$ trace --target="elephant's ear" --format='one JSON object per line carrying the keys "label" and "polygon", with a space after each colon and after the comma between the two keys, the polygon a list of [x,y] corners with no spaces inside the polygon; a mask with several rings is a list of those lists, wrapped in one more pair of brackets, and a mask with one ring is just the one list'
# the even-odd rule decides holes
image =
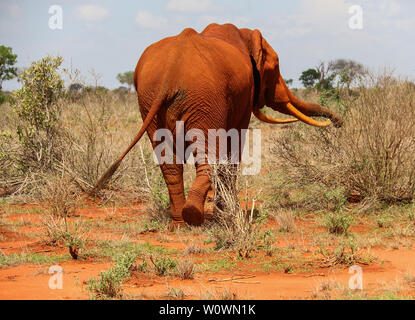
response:
{"label": "elephant's ear", "polygon": [[261,72],[263,68],[263,62],[264,64],[263,57],[263,39],[262,35],[259,30],[256,29],[252,31],[253,30],[245,29],[241,29],[241,34],[244,41],[246,45],[251,57],[252,57],[256,64],[257,69]]}

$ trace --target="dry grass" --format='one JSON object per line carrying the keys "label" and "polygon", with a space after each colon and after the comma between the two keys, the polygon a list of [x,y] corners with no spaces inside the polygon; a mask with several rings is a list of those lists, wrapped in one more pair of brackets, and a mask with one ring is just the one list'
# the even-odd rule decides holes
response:
{"label": "dry grass", "polygon": [[184,249],[183,254],[186,255],[200,254],[205,252],[205,248],[204,250],[200,245],[196,244],[191,244]]}
{"label": "dry grass", "polygon": [[[61,109],[57,122],[56,136],[60,143],[53,143],[53,159],[49,159],[52,165],[46,168],[39,168],[31,163],[35,160],[29,159],[21,162],[23,149],[18,142],[16,129],[19,122],[8,103],[3,104],[2,108],[7,114],[0,122],[0,188],[11,194],[16,201],[29,202],[42,198],[42,187],[46,184],[49,175],[62,175],[69,176],[75,183],[79,191],[86,192],[90,191],[99,177],[108,167],[126,148],[136,134],[141,124],[141,119],[135,93],[128,93],[104,92],[93,90],[89,90],[79,94],[66,94],[59,102]],[[126,158],[107,186],[99,195],[101,200],[123,203],[140,202],[152,202],[152,212],[166,211],[168,207],[168,198],[159,167],[153,162],[152,149],[148,139],[142,139]]]}
{"label": "dry grass", "polygon": [[[214,164],[212,167],[211,178],[215,193],[215,207],[216,213],[215,217],[217,224],[213,226],[211,232],[216,243],[216,249],[232,249],[236,251],[240,257],[246,258],[250,256],[258,247],[261,235],[260,225],[257,221],[254,210],[257,199],[248,195],[248,180],[247,176],[241,176],[241,168],[228,164]],[[243,208],[239,200],[239,193],[245,193],[245,202],[252,204]]]}
{"label": "dry grass", "polygon": [[193,262],[191,260],[187,259],[183,259],[178,262],[176,266],[176,275],[180,277],[182,279],[193,279],[194,277],[195,266]]}
{"label": "dry grass", "polygon": [[89,230],[80,220],[71,223],[69,219],[73,213],[78,201],[79,193],[77,193],[71,178],[67,176],[50,176],[45,185],[43,192],[47,205],[42,214],[41,221],[45,229],[46,241],[49,245],[63,244],[67,246],[73,259],[77,259],[80,251],[84,246],[86,240],[86,236]]}
{"label": "dry grass", "polygon": [[295,229],[295,217],[292,211],[282,210],[278,210],[278,211],[273,213],[272,216],[276,221],[278,224],[279,230],[285,232],[293,232]]}
{"label": "dry grass", "polygon": [[370,78],[365,85],[354,90],[340,102],[339,107],[344,110],[344,126],[340,129],[331,128],[317,129],[301,124],[290,127],[276,142],[272,151],[275,156],[284,160],[279,163],[287,177],[295,186],[312,193],[311,204],[321,208],[337,209],[345,204],[345,199],[353,197],[363,201],[362,209],[372,208],[381,203],[394,203],[413,200],[415,193],[415,140],[411,137],[415,136],[415,88],[411,83],[394,79],[387,74]]}

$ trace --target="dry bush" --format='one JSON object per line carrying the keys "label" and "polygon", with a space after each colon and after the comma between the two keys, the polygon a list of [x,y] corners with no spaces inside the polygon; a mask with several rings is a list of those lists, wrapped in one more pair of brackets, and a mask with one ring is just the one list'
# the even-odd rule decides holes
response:
{"label": "dry bush", "polygon": [[68,247],[71,255],[74,259],[78,259],[79,250],[83,248],[86,240],[86,234],[88,230],[80,220],[73,222],[69,222],[69,218],[73,213],[79,199],[79,194],[72,178],[65,176],[49,176],[43,189],[44,201],[47,205],[44,210],[41,219],[47,238],[46,242],[51,245],[62,243]]}
{"label": "dry bush", "polygon": [[313,299],[317,299],[322,300],[322,299],[327,300],[333,299],[340,294],[340,293],[345,291],[347,289],[336,280],[334,279],[326,279],[328,280],[323,280],[317,284],[316,288],[312,291],[311,296]]}
{"label": "dry bush", "polygon": [[[85,88],[78,92],[64,91],[59,68],[60,57],[54,65],[47,61],[55,61],[47,58],[33,64],[26,78],[28,84],[22,88],[13,107],[8,102],[1,106],[6,115],[0,119],[0,195],[13,195],[15,200],[29,202],[42,198],[42,188],[47,182],[49,175],[67,174],[75,183],[77,189],[88,193],[102,174],[125,150],[140,128],[141,120],[136,93],[111,91],[97,85],[99,75],[95,75],[95,87],[87,86],[82,80],[79,72],[66,72],[70,83],[80,83]],[[159,167],[153,160],[152,148],[148,140],[143,138],[124,160],[112,179],[98,195],[102,201],[133,202],[151,202],[150,212],[152,224],[167,225],[170,218],[168,193]],[[49,101],[42,93],[49,83],[53,85]],[[42,80],[32,85],[32,73]]]}
{"label": "dry bush", "polygon": [[176,275],[180,277],[182,279],[193,279],[194,277],[194,271],[195,267],[194,263],[190,260],[186,259],[179,261],[176,266]]}
{"label": "dry bush", "polygon": [[[77,98],[77,100],[66,109],[73,111],[65,113],[64,118],[72,132],[67,141],[67,152],[63,162],[68,173],[87,190],[91,190],[99,178],[108,168],[124,151],[136,134],[141,125],[141,119],[135,93],[130,93],[121,95],[113,92],[100,93],[88,92]],[[147,139],[143,138],[130,152],[124,160],[109,182],[99,193],[100,199],[123,201],[128,203],[132,201],[141,203],[146,202],[151,204],[147,209],[152,224],[163,225],[170,221],[169,200],[167,189],[159,167],[154,161],[151,144]]]}
{"label": "dry bush", "polygon": [[218,296],[218,300],[239,300],[238,294],[234,291],[229,288],[225,288]]}
{"label": "dry bush", "polygon": [[[131,92],[125,93],[113,92],[101,87],[94,88],[88,87],[80,92],[62,92],[61,81],[54,94],[51,108],[31,94],[33,90],[30,83],[21,90],[19,97],[12,107],[7,103],[1,106],[7,115],[0,122],[0,187],[6,194],[25,195],[24,201],[35,200],[41,198],[41,186],[45,184],[47,175],[61,173],[71,176],[84,191],[88,191],[93,187],[100,176],[127,147],[139,129],[141,122],[136,94]],[[150,177],[154,177],[159,169],[152,161],[151,145],[144,138],[123,162],[111,181],[99,196],[105,200],[111,199],[144,201],[151,199],[146,182],[143,166],[142,153],[144,154]],[[36,88],[40,92],[50,80],[48,74],[52,70],[34,69],[43,80]],[[60,81],[60,76],[54,65],[52,80]],[[50,114],[43,115],[44,106],[48,107]],[[143,152],[138,147],[143,148]]]}
{"label": "dry bush", "polygon": [[307,199],[312,205],[322,208],[333,207],[338,210],[344,204],[346,199],[364,200],[365,209],[372,208],[380,202],[391,203],[414,200],[415,192],[415,133],[415,86],[409,82],[397,80],[385,74],[377,77],[371,76],[365,85],[353,90],[350,95],[344,98],[341,103],[345,109],[343,126],[340,130],[332,127],[319,129],[300,124],[293,126],[282,135],[274,145],[272,152],[276,157],[284,160],[279,163],[286,177],[295,188],[311,192],[312,198]]}
{"label": "dry bush", "polygon": [[[260,224],[256,216],[255,205],[256,200],[253,196],[248,196],[248,176],[242,176],[240,166],[229,164],[212,164],[211,180],[215,191],[215,208],[216,214],[213,216],[218,223],[212,227],[211,233],[216,244],[216,249],[231,249],[236,250],[239,256],[245,258],[250,257],[251,253],[258,248],[259,243],[261,236]],[[242,207],[239,198],[239,193],[245,193],[245,208]],[[249,199],[252,199],[252,204],[248,207]]]}
{"label": "dry bush", "polygon": [[228,287],[227,287],[222,290],[207,288],[201,293],[196,296],[198,296],[200,300],[239,300],[240,298],[235,290],[232,289]]}
{"label": "dry bush", "polygon": [[293,232],[295,229],[295,224],[294,215],[292,211],[282,210],[278,210],[278,212],[273,213],[272,216],[276,221],[278,223],[279,229],[280,231],[289,232]]}
{"label": "dry bush", "polygon": [[[129,94],[127,99],[120,99],[119,95],[111,92],[97,93],[93,91],[84,93],[74,104],[69,101],[63,118],[68,132],[66,143],[67,150],[63,162],[68,172],[88,190],[92,189],[100,176],[126,148],[135,135],[140,125],[137,103]],[[136,150],[127,157],[100,196],[111,196],[110,191],[129,191],[137,197],[137,193],[140,193],[145,181],[140,157]]]}
{"label": "dry bush", "polygon": [[200,245],[196,244],[192,244],[192,245],[187,246],[184,250],[183,254],[185,255],[200,254],[205,252],[205,248],[204,250]]}
{"label": "dry bush", "polygon": [[51,214],[55,216],[68,217],[73,213],[78,200],[79,200],[79,193],[74,183],[73,179],[66,175],[56,175],[58,176],[49,175],[46,180],[45,186],[43,187],[44,203],[47,204],[47,209]]}
{"label": "dry bush", "polygon": [[179,288],[177,289],[167,286],[169,290],[166,295],[166,298],[169,299],[178,300],[182,300],[187,296],[185,292],[181,289]]}
{"label": "dry bush", "polygon": [[367,265],[371,263],[376,258],[369,254],[363,254],[362,249],[358,247],[352,239],[350,239],[346,242],[342,242],[337,248],[331,249],[320,248],[319,252],[323,257],[321,263],[321,267],[332,267],[338,265],[342,265],[349,266],[357,264],[363,264]]}

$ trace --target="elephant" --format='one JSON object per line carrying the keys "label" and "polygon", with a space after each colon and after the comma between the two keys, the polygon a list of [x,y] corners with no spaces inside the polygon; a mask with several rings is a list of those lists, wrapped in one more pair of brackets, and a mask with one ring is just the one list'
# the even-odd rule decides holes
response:
{"label": "elephant", "polygon": [[[190,28],[186,28],[178,35],[165,38],[147,47],[138,61],[134,74],[134,82],[143,123],[136,136],[127,149],[102,176],[93,190],[98,191],[107,182],[118,167],[122,160],[146,131],[154,149],[160,143],[153,138],[158,128],[163,128],[171,131],[175,135],[175,121],[183,121],[186,132],[192,129],[200,129],[206,137],[209,129],[242,130],[248,128],[252,113],[263,122],[279,124],[300,121],[313,126],[324,127],[332,124],[336,127],[342,126],[342,119],[332,111],[317,104],[305,102],[299,99],[289,90],[280,73],[278,55],[257,29],[239,28],[231,24],[220,24],[211,23],[200,33]],[[195,158],[196,177],[186,199],[184,190],[183,177],[183,159],[175,159],[173,164],[159,164],[169,192],[172,221],[171,229],[187,224],[200,226],[204,221],[204,205],[210,185],[210,164]],[[290,119],[278,119],[265,115],[261,109],[265,106],[294,117]],[[311,116],[326,117],[326,121],[317,121]]]}

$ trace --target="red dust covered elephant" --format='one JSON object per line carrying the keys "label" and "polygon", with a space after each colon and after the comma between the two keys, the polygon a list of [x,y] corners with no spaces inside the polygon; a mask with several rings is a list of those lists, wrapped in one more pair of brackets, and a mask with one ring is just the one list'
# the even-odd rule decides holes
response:
{"label": "red dust covered elephant", "polygon": [[[285,123],[299,120],[311,125],[323,127],[332,123],[337,127],[341,126],[342,120],[333,112],[319,105],[305,102],[295,97],[287,87],[280,73],[278,55],[263,37],[259,30],[240,29],[231,24],[210,24],[200,34],[189,27],[176,36],[166,38],[149,46],[144,52],[137,63],[134,76],[140,110],[143,120],[143,124],[135,138],[125,152],[108,170],[97,183],[95,190],[100,189],[116,170],[124,157],[138,141],[146,131],[155,149],[159,142],[153,137],[157,129],[168,129],[175,135],[176,121],[184,121],[184,132],[194,129],[199,129],[207,136],[209,129],[241,130],[248,128],[252,112],[261,121],[272,123]],[[170,164],[164,163],[160,165],[169,193],[173,227],[185,223],[199,226],[204,220],[204,203],[211,184],[209,174],[209,164],[195,157],[196,177],[186,200],[183,181],[183,160],[179,159]],[[276,119],[265,115],[260,111],[265,105],[275,110],[296,117],[292,119]],[[312,115],[330,119],[323,122],[312,119]],[[173,154],[176,158],[175,144]]]}

